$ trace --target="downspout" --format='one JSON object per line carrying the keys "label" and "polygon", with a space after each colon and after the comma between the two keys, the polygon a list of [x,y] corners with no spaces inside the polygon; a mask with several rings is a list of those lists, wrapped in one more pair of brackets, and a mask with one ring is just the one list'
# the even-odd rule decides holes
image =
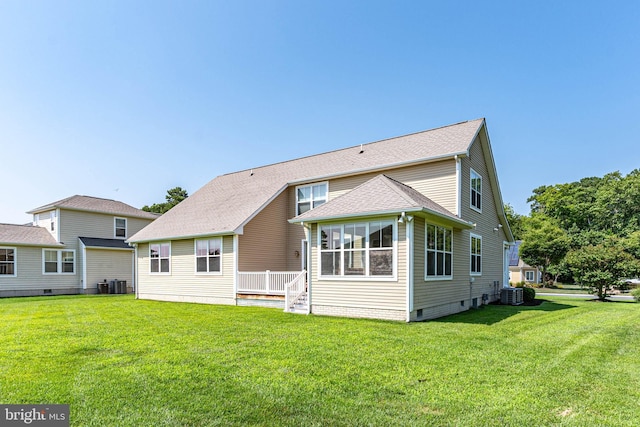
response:
{"label": "downspout", "polygon": [[137,284],[138,282],[138,270],[137,266],[138,258],[138,245],[137,243],[133,243],[134,252],[133,273],[133,288],[135,295],[136,299],[139,299],[139,292]]}
{"label": "downspout", "polygon": [[[237,305],[238,285],[238,269],[239,263],[238,261],[239,235],[234,233],[233,238],[233,251],[234,255],[233,262],[234,268],[233,266],[234,271],[233,290],[233,298],[236,306]],[[223,239],[224,241],[224,236]]]}
{"label": "downspout", "polygon": [[413,267],[414,263],[413,242],[413,234],[414,229],[412,216],[405,216],[406,232],[407,268],[407,313],[406,322],[411,322],[411,315],[414,305],[413,297],[414,293],[414,276]]}
{"label": "downspout", "polygon": [[307,261],[307,314],[311,313],[312,295],[312,247],[311,243],[312,231],[312,225],[303,222],[300,224],[304,227],[305,237],[307,240],[307,255],[306,253]]}
{"label": "downspout", "polygon": [[456,214],[460,219],[462,216],[462,210],[461,208],[462,204],[462,188],[461,184],[462,180],[462,172],[461,159],[456,154],[454,158],[456,163],[456,186],[457,190],[456,207]]}
{"label": "downspout", "polygon": [[84,243],[83,243],[81,239],[77,239],[81,242],[80,243],[82,251],[82,283],[83,293],[87,294],[86,293],[87,285],[87,276],[86,247]]}

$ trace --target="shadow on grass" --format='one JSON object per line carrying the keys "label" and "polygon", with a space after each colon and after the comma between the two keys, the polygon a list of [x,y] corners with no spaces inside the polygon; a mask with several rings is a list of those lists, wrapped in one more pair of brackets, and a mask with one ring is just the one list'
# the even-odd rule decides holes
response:
{"label": "shadow on grass", "polygon": [[510,317],[526,311],[537,311],[550,312],[574,308],[575,306],[566,304],[562,304],[554,301],[540,300],[535,300],[542,303],[535,305],[521,305],[517,306],[496,304],[491,304],[483,306],[477,309],[472,309],[464,312],[433,320],[431,322],[452,323],[460,323],[475,324],[492,325],[500,322]]}

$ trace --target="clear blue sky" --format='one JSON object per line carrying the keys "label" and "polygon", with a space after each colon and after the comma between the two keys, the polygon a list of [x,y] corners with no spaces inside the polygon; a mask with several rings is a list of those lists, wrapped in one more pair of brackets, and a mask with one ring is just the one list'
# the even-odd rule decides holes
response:
{"label": "clear blue sky", "polygon": [[192,193],[217,175],[482,117],[486,117],[504,200],[524,215],[530,211],[526,200],[539,185],[569,182],[618,170],[625,174],[640,166],[640,1],[533,1],[529,2],[425,1],[62,1],[2,0],[0,6],[0,175],[1,181],[0,222],[19,223],[31,221],[25,210],[76,194],[113,198],[138,207],[163,201],[167,189],[180,185]]}

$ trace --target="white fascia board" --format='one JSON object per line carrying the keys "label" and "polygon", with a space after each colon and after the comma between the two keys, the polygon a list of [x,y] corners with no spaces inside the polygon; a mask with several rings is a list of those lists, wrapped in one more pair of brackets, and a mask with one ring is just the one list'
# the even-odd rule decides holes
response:
{"label": "white fascia board", "polygon": [[131,245],[136,244],[142,243],[163,242],[171,241],[192,239],[206,237],[213,237],[233,235],[236,234],[234,230],[225,230],[216,232],[202,233],[187,235],[166,236],[159,238],[148,239],[132,240],[126,240],[125,242]]}

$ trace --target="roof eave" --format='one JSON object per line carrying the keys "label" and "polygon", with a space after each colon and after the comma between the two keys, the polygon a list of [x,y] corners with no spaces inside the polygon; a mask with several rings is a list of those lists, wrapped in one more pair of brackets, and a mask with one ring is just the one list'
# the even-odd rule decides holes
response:
{"label": "roof eave", "polygon": [[234,230],[226,230],[222,231],[185,235],[166,236],[150,238],[136,239],[133,238],[125,240],[126,243],[131,244],[147,243],[156,242],[162,242],[178,240],[183,240],[199,238],[205,237],[220,236],[239,234]]}
{"label": "roof eave", "polygon": [[473,229],[474,225],[461,219],[452,217],[423,207],[411,207],[413,208],[395,209],[383,211],[365,212],[343,215],[329,215],[320,217],[304,218],[293,218],[288,220],[288,222],[293,224],[302,223],[313,223],[333,221],[348,219],[381,216],[399,215],[403,212],[416,214],[419,213],[427,215],[435,216],[444,221],[449,223],[458,225],[463,229]]}

